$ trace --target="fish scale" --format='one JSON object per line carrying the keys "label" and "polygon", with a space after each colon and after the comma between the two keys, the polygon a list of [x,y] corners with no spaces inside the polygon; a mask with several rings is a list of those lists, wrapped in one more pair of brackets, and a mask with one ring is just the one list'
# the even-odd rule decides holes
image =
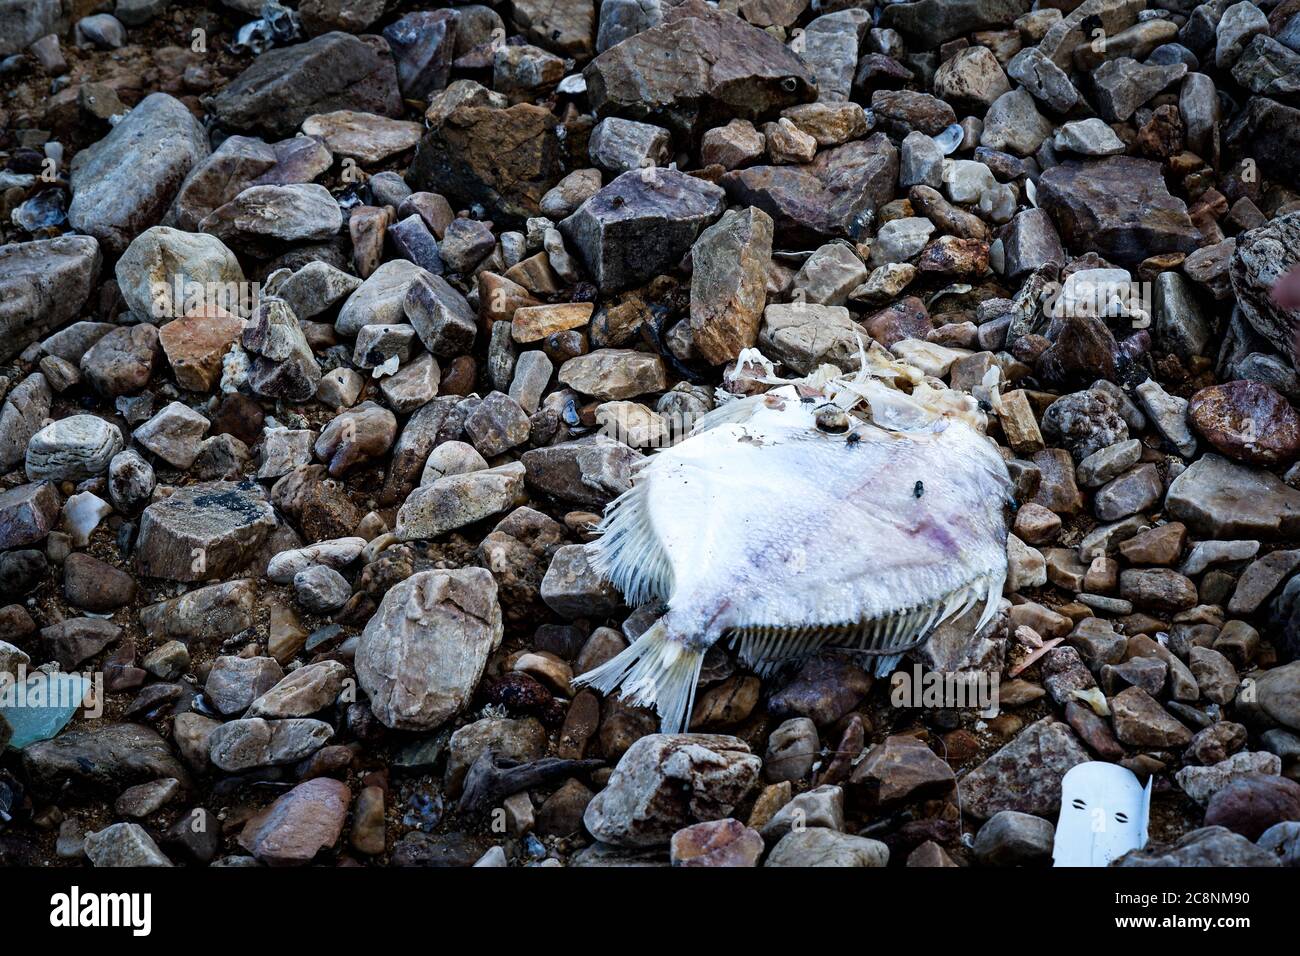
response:
{"label": "fish scale", "polygon": [[[875,655],[879,674],[892,669],[901,654],[923,643],[937,627],[984,600],[984,619],[992,614],[1006,576],[1006,513],[1011,487],[1004,461],[983,433],[983,417],[969,396],[914,380],[910,394],[879,378],[863,356],[864,371],[854,376],[820,374],[750,397],[728,401],[698,423],[688,438],[641,463],[631,488],[608,506],[597,540],[588,545],[590,560],[634,605],[658,599],[668,610],[622,654],[576,679],[609,694],[620,688],[630,703],[657,707],[665,732],[688,726],[702,655],[720,640],[735,649],[743,663],[764,676],[780,663],[836,646]],[[846,431],[841,416],[823,414],[822,421],[839,421],[836,432],[818,428],[818,410],[832,404],[852,414]],[[925,495],[915,496],[916,482],[924,480]]]}

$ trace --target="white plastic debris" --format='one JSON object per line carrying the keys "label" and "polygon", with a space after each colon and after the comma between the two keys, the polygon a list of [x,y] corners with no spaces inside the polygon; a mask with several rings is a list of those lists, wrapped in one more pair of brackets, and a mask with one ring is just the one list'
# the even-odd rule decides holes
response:
{"label": "white plastic debris", "polygon": [[1056,867],[1103,867],[1129,851],[1142,848],[1147,843],[1151,793],[1151,782],[1144,788],[1132,772],[1118,765],[1099,761],[1078,764],[1067,772],[1062,781],[1062,805],[1055,833],[1053,860]]}

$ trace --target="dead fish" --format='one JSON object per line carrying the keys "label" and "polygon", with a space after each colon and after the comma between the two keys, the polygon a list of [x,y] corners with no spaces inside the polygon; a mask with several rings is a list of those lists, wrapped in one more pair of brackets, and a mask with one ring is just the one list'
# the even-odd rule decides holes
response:
{"label": "dead fish", "polygon": [[912,377],[910,394],[881,379],[907,379],[863,354],[861,372],[848,377],[829,367],[761,394],[727,402],[699,420],[687,439],[654,455],[639,468],[631,488],[608,506],[597,540],[588,545],[589,560],[635,605],[658,599],[667,612],[621,654],[577,679],[608,694],[621,687],[625,701],[658,709],[665,732],[683,731],[689,721],[704,652],[719,641],[729,642],[744,663],[763,676],[785,661],[828,647],[855,649],[879,657],[878,674],[888,674],[903,652],[924,642],[938,625],[985,601],[984,621],[995,611],[1006,575],[1006,506],[1012,486],[997,448],[982,432],[986,420],[971,396]]}

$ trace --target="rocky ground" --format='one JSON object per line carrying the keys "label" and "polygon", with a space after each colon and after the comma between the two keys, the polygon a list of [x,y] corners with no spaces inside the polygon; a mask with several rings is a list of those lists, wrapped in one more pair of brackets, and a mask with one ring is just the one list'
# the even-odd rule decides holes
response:
{"label": "rocky ground", "polygon": [[[25,865],[1004,865],[1049,862],[1064,772],[1085,760],[1115,761],[1155,784],[1150,845],[1128,865],[1300,863],[1300,344],[1300,136],[1300,0],[930,0],[878,6],[872,1],[533,0],[433,9],[381,0],[178,6],[158,0],[0,0],[0,499],[0,673],[15,687],[63,688],[73,700],[0,701],[0,863]],[[1016,487],[1005,606],[978,635],[967,617],[902,665],[999,677],[999,711],[902,705],[852,657],[826,653],[762,682],[719,649],[707,658],[690,735],[660,735],[654,715],[571,685],[646,629],[658,609],[630,607],[586,565],[582,543],[637,461],[715,403],[715,393],[762,390],[740,351],[755,346],[787,376],[856,363],[860,339],[981,400]]]}

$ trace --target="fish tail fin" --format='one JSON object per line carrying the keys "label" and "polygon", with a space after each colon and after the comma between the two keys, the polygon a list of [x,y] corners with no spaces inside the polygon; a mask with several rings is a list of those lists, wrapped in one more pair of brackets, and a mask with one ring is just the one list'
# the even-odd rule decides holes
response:
{"label": "fish tail fin", "polygon": [[696,686],[703,658],[703,652],[688,647],[680,638],[673,636],[661,618],[627,648],[607,662],[575,678],[575,684],[589,685],[607,695],[621,687],[623,700],[634,706],[653,706],[660,715],[662,732],[679,734],[687,729],[693,709]]}

